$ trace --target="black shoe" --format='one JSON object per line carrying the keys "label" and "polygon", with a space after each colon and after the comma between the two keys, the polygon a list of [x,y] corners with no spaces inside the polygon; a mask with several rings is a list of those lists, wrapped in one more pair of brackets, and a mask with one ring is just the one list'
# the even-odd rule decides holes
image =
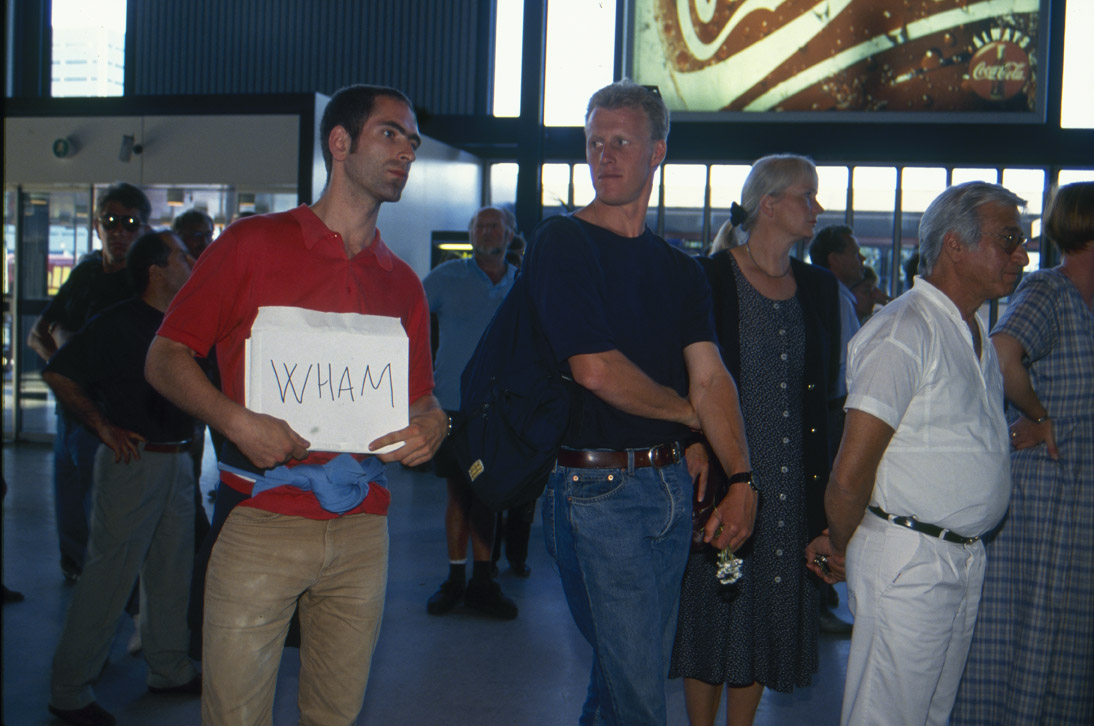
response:
{"label": "black shoe", "polygon": [[818,622],[820,633],[831,635],[849,636],[852,632],[853,628],[852,624],[844,621],[828,610],[822,610],[818,615]]}
{"label": "black shoe", "polygon": [[531,568],[525,563],[520,563],[518,564],[510,563],[510,569],[515,576],[522,578],[527,578],[530,576]]}
{"label": "black shoe", "polygon": [[66,710],[48,706],[49,712],[59,719],[73,726],[115,726],[116,722],[115,717],[104,709],[96,702],[91,703],[79,709]]}
{"label": "black shoe", "polygon": [[82,567],[75,562],[72,558],[66,555],[62,555],[60,562],[60,566],[65,580],[69,583],[76,583],[82,573]]}
{"label": "black shoe", "polygon": [[465,598],[465,602],[467,606],[483,614],[497,619],[510,620],[516,618],[518,614],[518,608],[513,600],[503,595],[499,585],[493,580],[481,583],[473,580],[467,587]]}
{"label": "black shoe", "polygon": [[148,691],[154,694],[161,695],[196,695],[200,696],[202,692],[202,680],[199,673],[189,681],[185,683],[174,686],[162,687],[148,686]]}
{"label": "black shoe", "polygon": [[446,580],[434,594],[427,600],[427,612],[432,615],[444,614],[452,610],[464,597],[465,583],[451,580]]}

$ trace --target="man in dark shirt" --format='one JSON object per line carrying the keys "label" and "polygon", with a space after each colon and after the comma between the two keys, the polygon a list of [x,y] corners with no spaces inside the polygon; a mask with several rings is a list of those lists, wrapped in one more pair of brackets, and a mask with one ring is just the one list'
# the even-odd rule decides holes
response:
{"label": "man in dark shirt", "polygon": [[[28,345],[47,362],[64,342],[98,312],[134,294],[125,270],[125,257],[130,246],[146,229],[151,210],[150,202],[140,189],[127,183],[117,183],[103,192],[96,206],[95,228],[102,247],[86,256],[72,271],[65,282],[32,327],[27,340]],[[81,571],[88,534],[88,503],[91,487],[93,455],[99,442],[58,406],[54,445],[54,498],[62,571],[68,580],[75,581]]]}
{"label": "man in dark shirt", "polygon": [[543,514],[548,551],[555,557],[571,612],[594,651],[592,680],[580,723],[642,725],[666,723],[665,684],[682,579],[689,549],[693,481],[680,449],[693,430],[702,429],[733,484],[706,526],[705,539],[720,549],[738,547],[750,536],[756,509],[747,446],[734,383],[723,364],[715,340],[709,284],[696,262],[647,230],[646,215],[655,171],[667,152],[668,112],[659,94],[626,80],[599,90],[590,100],[585,124],[586,152],[596,197],[569,220],[559,218],[541,226],[524,268],[536,307],[557,358],[578,385],[576,412],[547,485]]}
{"label": "man in dark shirt", "polygon": [[193,553],[193,476],[188,448],[194,421],[153,390],[144,377],[144,358],[172,298],[189,276],[193,261],[179,238],[170,231],[144,234],[128,251],[128,271],[139,296],[114,305],[89,322],[52,357],[43,376],[67,411],[101,441],[96,452],[88,554],[83,573],[75,588],[54,659],[49,711],[71,724],[114,724],[114,718],[95,702],[91,686],[105,664],[117,623],[139,574],[141,582],[141,630],[145,658],[149,665],[148,688],[154,693],[200,693],[200,677],[187,656],[189,634],[185,619]]}

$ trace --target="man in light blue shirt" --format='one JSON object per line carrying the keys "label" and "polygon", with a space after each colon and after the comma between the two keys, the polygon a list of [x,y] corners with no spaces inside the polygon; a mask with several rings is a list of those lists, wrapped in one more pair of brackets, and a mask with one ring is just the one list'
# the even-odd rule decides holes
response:
{"label": "man in light blue shirt", "polygon": [[[460,402],[460,377],[480,338],[500,304],[513,285],[517,269],[504,261],[507,248],[515,233],[515,221],[509,212],[495,207],[484,207],[475,214],[469,224],[473,257],[446,262],[434,269],[423,281],[431,314],[435,318],[440,338],[435,355],[435,394],[447,411],[458,410]],[[492,617],[511,619],[517,616],[517,605],[502,594],[492,575],[493,514],[473,497],[465,476],[443,446],[435,460],[437,475],[447,478],[448,496],[445,518],[446,537],[450,564],[449,577],[427,603],[427,612],[437,615],[451,611],[462,599],[469,607]],[[473,569],[470,582],[466,583],[466,556],[468,540],[472,543]]]}

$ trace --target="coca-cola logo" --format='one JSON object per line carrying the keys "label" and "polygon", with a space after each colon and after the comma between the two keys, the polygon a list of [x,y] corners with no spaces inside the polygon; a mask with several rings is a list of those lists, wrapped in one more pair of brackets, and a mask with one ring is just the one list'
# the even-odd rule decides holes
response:
{"label": "coca-cola logo", "polygon": [[993,101],[1004,101],[1022,92],[1028,80],[1029,74],[1029,60],[1025,51],[1015,43],[1004,41],[995,41],[986,44],[977,51],[970,60],[970,84],[974,92],[982,98]]}

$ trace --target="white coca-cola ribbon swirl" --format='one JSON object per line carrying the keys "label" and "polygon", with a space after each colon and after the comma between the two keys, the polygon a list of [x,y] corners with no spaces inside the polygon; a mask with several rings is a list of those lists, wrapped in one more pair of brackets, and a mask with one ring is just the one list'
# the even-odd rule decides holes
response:
{"label": "white coca-cola ribbon swirl", "polygon": [[676,0],[678,23],[685,43],[691,55],[698,61],[705,61],[713,57],[732,31],[748,14],[757,10],[775,11],[788,0],[747,0],[738,7],[726,24],[719,32],[713,41],[706,43],[699,38],[691,18],[690,7],[694,2],[696,14],[701,23],[708,23],[712,19],[718,0]]}
{"label": "white coca-cola ribbon swirl", "polygon": [[900,44],[954,28],[961,25],[1016,13],[1034,13],[1040,9],[1040,0],[986,0],[966,7],[942,11],[907,24],[897,33],[880,35],[832,56],[776,86],[747,105],[745,111],[769,111],[780,103],[828,77],[877,53]]}

